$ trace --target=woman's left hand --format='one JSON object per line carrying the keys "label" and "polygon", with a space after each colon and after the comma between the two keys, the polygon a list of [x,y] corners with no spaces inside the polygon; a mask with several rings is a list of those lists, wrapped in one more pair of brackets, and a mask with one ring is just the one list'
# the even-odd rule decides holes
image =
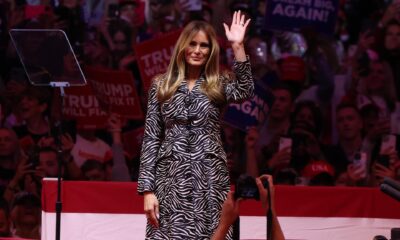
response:
{"label": "woman's left hand", "polygon": [[247,27],[250,22],[250,18],[245,21],[245,15],[241,14],[241,12],[239,11],[235,11],[233,15],[232,22],[230,27],[226,24],[224,22],[225,33],[228,40],[229,41],[233,44],[242,44],[243,42],[246,30]]}

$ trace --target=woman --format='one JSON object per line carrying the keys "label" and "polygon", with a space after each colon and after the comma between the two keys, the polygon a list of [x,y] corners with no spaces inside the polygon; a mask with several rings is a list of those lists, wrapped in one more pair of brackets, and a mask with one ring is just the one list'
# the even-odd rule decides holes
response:
{"label": "woman", "polygon": [[195,21],[188,24],[182,32],[174,50],[169,67],[164,75],[159,76],[150,88],[145,130],[141,155],[141,163],[138,184],[138,192],[144,195],[144,208],[148,221],[146,237],[150,239],[209,239],[218,224],[221,207],[229,190],[229,177],[226,162],[226,155],[223,149],[220,137],[220,117],[222,106],[228,102],[244,100],[252,95],[254,86],[251,74],[250,65],[245,54],[243,43],[245,32],[250,20],[246,20],[239,12],[234,12],[231,26],[224,25],[227,38],[231,43],[236,59],[234,66],[236,80],[232,80],[223,75],[219,75],[219,48],[213,28],[205,22]]}

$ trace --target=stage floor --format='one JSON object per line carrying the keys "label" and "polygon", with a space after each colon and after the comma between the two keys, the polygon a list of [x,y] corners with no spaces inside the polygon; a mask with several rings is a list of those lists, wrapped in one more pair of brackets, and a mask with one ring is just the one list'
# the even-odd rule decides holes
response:
{"label": "stage floor", "polygon": [[[388,219],[354,218],[327,218],[305,217],[278,217],[287,240],[292,239],[323,240],[372,240],[375,235],[383,235],[389,238],[391,228],[400,226],[400,220]],[[81,213],[63,213],[61,223],[61,240],[108,240],[112,239],[119,240],[139,240],[144,239],[145,231],[145,215],[139,214],[97,214]],[[263,217],[249,216],[241,216],[240,221],[241,225],[240,232],[240,239],[255,240],[262,239],[266,239],[266,219]],[[55,233],[55,213],[43,213],[43,217],[46,223],[43,229],[43,240],[47,240],[54,239]]]}

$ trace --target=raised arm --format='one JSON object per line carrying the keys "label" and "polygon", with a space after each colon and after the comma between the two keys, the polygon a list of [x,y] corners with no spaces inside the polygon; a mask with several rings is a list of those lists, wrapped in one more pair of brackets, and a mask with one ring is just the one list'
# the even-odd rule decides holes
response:
{"label": "raised arm", "polygon": [[244,47],[244,38],[246,31],[247,27],[250,23],[250,19],[245,20],[245,16],[239,12],[234,12],[232,20],[231,27],[224,23],[225,33],[228,40],[231,44],[234,54],[235,58],[233,68],[235,75],[235,79],[228,80],[225,87],[225,91],[226,97],[228,102],[236,102],[244,100],[252,96],[253,95],[254,85],[251,70],[250,64],[245,52]]}

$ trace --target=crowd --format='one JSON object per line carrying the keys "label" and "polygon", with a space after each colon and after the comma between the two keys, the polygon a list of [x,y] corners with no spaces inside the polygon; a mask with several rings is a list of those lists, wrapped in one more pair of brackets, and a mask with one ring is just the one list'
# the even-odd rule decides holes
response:
{"label": "crowd", "polygon": [[[245,44],[251,63],[254,80],[266,86],[274,98],[265,119],[245,132],[227,124],[223,125],[223,137],[232,183],[242,174],[257,176],[268,174],[273,175],[275,184],[338,186],[378,186],[384,177],[400,179],[399,141],[400,123],[400,1],[366,0],[341,0],[334,34],[328,36],[306,28],[297,33],[264,29],[265,2],[256,0],[202,0],[200,10],[193,11],[186,0],[88,0],[84,1],[72,0],[0,0],[0,193],[3,197],[0,203],[0,236],[14,236],[38,239],[40,234],[40,201],[41,181],[42,177],[56,177],[59,169],[57,162],[57,146],[54,134],[60,116],[55,101],[55,89],[44,87],[33,87],[29,82],[8,33],[12,28],[39,29],[64,29],[83,69],[88,66],[131,71],[145,112],[147,94],[143,89],[134,46],[139,43],[181,28],[192,20],[202,20],[212,23],[220,37],[221,53],[221,65],[228,69],[232,61],[232,52],[227,46],[224,36],[222,22],[228,22],[233,11],[240,10],[252,19],[248,38]],[[64,132],[59,141],[62,149],[62,175],[65,180],[127,181],[136,181],[139,168],[138,156],[133,158],[124,151],[122,133],[144,126],[143,120],[128,120],[110,112],[107,129],[78,128],[73,120],[64,123]]]}

